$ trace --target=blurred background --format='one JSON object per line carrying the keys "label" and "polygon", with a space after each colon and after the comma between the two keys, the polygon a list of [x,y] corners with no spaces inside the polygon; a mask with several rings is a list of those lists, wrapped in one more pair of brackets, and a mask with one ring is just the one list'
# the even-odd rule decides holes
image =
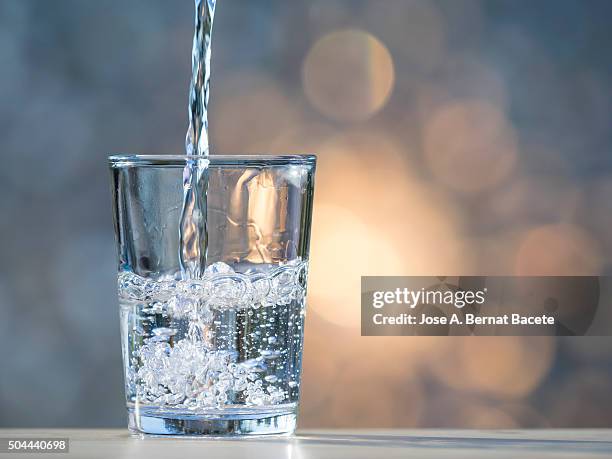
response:
{"label": "blurred background", "polygon": [[[319,155],[300,421],[300,427],[612,427],[612,338],[360,337],[359,325],[360,275],[610,274],[612,270],[612,129],[611,1],[607,0],[218,0],[214,31],[211,130],[213,153],[277,153],[314,152]],[[109,179],[105,158],[110,152],[183,153],[187,120],[187,94],[194,9],[192,1],[142,0],[0,0],[0,257],[0,338],[4,344],[0,372],[0,426],[125,426]]]}

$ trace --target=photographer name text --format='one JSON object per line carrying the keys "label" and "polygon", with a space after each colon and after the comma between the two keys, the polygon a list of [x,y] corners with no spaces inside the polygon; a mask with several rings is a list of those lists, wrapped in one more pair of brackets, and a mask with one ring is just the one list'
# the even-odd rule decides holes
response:
{"label": "photographer name text", "polygon": [[536,315],[507,314],[496,316],[481,316],[469,313],[462,316],[454,312],[450,317],[444,316],[433,316],[425,314],[414,314],[404,313],[397,315],[388,316],[381,313],[373,314],[372,320],[375,325],[482,325],[555,325],[555,318],[544,314]]}

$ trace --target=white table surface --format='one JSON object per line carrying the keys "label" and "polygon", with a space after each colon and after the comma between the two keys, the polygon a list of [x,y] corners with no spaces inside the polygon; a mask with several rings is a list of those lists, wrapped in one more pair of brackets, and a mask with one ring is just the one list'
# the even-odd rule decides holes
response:
{"label": "white table surface", "polygon": [[61,454],[0,453],[0,457],[19,458],[29,457],[120,458],[179,458],[260,458],[281,459],[354,458],[381,459],[404,458],[426,459],[431,458],[487,458],[491,459],[512,458],[612,458],[612,430],[518,430],[496,431],[460,430],[303,430],[293,437],[265,437],[238,439],[167,438],[138,438],[131,436],[126,429],[0,429],[0,438],[65,437],[70,438],[70,452]]}

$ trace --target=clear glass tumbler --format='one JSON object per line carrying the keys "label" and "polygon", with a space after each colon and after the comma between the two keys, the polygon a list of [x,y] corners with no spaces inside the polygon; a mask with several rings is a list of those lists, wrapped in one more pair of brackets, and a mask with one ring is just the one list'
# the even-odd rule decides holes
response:
{"label": "clear glass tumbler", "polygon": [[184,199],[183,177],[186,166],[194,156],[110,156],[115,225],[118,247],[119,268],[118,281],[126,397],[130,430],[141,433],[164,435],[234,435],[291,433],[295,429],[299,397],[306,287],[315,165],[315,156],[209,156],[205,215],[208,237],[205,272],[195,280],[181,273],[179,230]]}

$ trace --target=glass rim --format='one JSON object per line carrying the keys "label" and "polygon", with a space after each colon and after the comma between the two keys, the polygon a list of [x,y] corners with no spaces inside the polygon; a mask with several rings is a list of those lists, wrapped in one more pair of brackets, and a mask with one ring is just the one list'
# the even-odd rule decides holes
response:
{"label": "glass rim", "polygon": [[288,165],[298,165],[315,166],[317,158],[314,154],[268,155],[259,154],[227,155],[211,155],[207,156],[163,154],[157,155],[119,154],[114,154],[107,157],[110,168],[156,166],[184,167],[187,162],[206,159],[210,162],[210,166],[232,166],[255,167],[277,166]]}

